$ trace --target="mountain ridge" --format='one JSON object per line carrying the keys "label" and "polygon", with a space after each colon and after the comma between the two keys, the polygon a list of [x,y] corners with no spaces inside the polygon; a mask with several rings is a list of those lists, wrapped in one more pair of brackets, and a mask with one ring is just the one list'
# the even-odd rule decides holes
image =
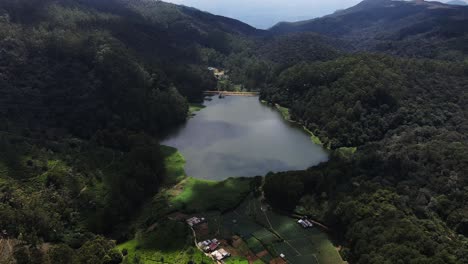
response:
{"label": "mountain ridge", "polygon": [[467,6],[468,4],[467,2],[460,0],[453,0],[445,3],[451,5],[456,5]]}
{"label": "mountain ridge", "polygon": [[468,54],[466,46],[461,44],[468,38],[468,7],[449,5],[437,2],[413,2],[382,0],[375,1],[366,0],[350,8],[320,18],[290,23],[281,23],[270,29],[273,34],[284,34],[302,32],[312,32],[332,37],[344,39],[356,44],[356,51],[374,51],[407,56],[441,58],[447,55],[446,51],[461,54]]}

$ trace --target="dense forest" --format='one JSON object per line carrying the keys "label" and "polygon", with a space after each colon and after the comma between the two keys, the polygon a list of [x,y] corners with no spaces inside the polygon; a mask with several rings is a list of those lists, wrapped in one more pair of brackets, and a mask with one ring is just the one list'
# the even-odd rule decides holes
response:
{"label": "dense forest", "polygon": [[[266,100],[291,107],[291,117],[304,125],[321,139],[326,146],[335,151],[330,162],[307,171],[281,173],[267,175],[265,189],[267,199],[281,208],[311,215],[334,226],[351,251],[342,251],[345,258],[355,263],[467,263],[467,194],[468,174],[467,106],[468,64],[462,63],[394,58],[382,55],[354,55],[331,61],[297,65],[283,72],[272,87],[263,91],[262,97]],[[358,147],[353,155],[342,155],[339,149],[343,148]]]}
{"label": "dense forest", "polygon": [[187,7],[149,0],[2,0],[0,7],[0,238],[15,241],[10,252],[0,243],[0,260],[10,261],[12,255],[18,263],[120,263],[125,253],[115,249],[115,242],[133,237],[135,232],[134,215],[164,186],[167,173],[158,141],[188,119],[189,103],[201,103],[204,90],[214,89],[219,84],[207,67],[212,66],[226,69],[231,82],[250,90],[260,90],[262,100],[289,108],[292,120],[306,127],[331,151],[330,161],[307,170],[267,174],[263,188],[266,200],[276,208],[310,216],[328,225],[343,248],[340,253],[349,263],[468,263],[468,59],[468,8],[431,2],[405,2],[385,0],[366,0],[352,8],[316,20],[280,24],[268,31],[261,31],[240,22]]}
{"label": "dense forest", "polygon": [[[341,48],[341,56],[318,61],[306,60],[281,70],[262,91],[262,100],[290,108],[290,117],[313,132],[332,153],[331,161],[306,171],[271,174],[266,176],[265,193],[267,199],[280,208],[311,216],[332,226],[345,245],[342,256],[352,263],[467,263],[468,176],[468,127],[467,123],[468,105],[468,62],[466,54],[466,30],[467,8],[453,7],[434,2],[369,1],[320,19],[289,24],[279,24],[271,30],[288,37],[288,32],[315,32],[350,43],[348,48]],[[383,52],[390,55],[362,53],[369,50]],[[338,48],[337,42],[329,42],[330,46]]]}
{"label": "dense forest", "polygon": [[[19,244],[13,246],[17,263],[121,263],[122,254],[114,249],[115,243],[110,238],[118,239],[130,236],[128,223],[142,204],[157,192],[165,177],[165,167],[157,140],[188,118],[188,101],[198,102],[203,98],[201,91],[215,87],[217,81],[206,68],[209,61],[218,56],[228,57],[245,36],[256,33],[256,29],[237,21],[204,13],[197,10],[156,1],[86,0],[54,1],[6,0],[0,2],[0,121],[0,228],[5,238],[18,238]],[[46,255],[42,245],[53,245]],[[0,253],[2,259],[11,252]]]}

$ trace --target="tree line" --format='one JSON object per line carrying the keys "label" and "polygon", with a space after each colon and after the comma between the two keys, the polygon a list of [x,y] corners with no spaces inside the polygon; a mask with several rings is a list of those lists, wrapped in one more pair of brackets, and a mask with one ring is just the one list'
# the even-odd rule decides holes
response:
{"label": "tree line", "polygon": [[[330,61],[298,64],[283,71],[270,86],[262,90],[262,99],[291,108],[291,118],[303,124],[323,141],[325,146],[332,150],[331,161],[308,170],[268,174],[264,186],[267,200],[275,206],[315,217],[331,225],[345,246],[341,252],[343,257],[353,263],[467,263],[467,213],[466,208],[468,173],[467,102],[468,64],[464,62],[454,62],[397,58],[384,55],[349,55]],[[357,147],[356,153],[343,155],[342,147]]]}

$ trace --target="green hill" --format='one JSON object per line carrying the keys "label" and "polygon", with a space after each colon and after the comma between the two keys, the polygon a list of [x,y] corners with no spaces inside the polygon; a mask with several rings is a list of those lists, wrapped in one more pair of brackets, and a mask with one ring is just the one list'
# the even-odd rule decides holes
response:
{"label": "green hill", "polygon": [[[165,163],[157,140],[188,119],[189,101],[198,102],[203,98],[202,91],[216,88],[216,80],[206,68],[210,62],[210,57],[224,57],[234,53],[243,39],[257,33],[256,29],[235,20],[209,14],[198,10],[157,1],[83,0],[6,0],[0,2],[0,193],[0,229],[8,232],[8,237],[22,240],[15,252],[18,263],[65,263],[73,257],[73,263],[115,263],[121,254],[113,250],[114,244],[107,238],[127,238],[132,236],[129,224],[144,202],[155,194],[166,179]],[[46,254],[38,247],[44,243],[52,244],[50,254]],[[96,235],[103,234],[105,238]]]}
{"label": "green hill", "polygon": [[468,53],[465,43],[468,35],[468,30],[466,26],[468,22],[468,7],[448,5],[437,2],[421,1],[366,0],[353,7],[316,19],[291,23],[281,22],[269,30],[276,34],[282,34],[294,32],[312,32],[347,40],[350,46],[359,51],[376,51],[399,55],[409,56],[456,59]]}

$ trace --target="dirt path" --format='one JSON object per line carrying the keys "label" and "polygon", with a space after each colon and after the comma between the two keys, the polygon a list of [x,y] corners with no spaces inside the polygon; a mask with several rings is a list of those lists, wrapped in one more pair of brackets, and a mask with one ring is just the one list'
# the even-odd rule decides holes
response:
{"label": "dirt path", "polygon": [[211,259],[212,259],[216,262],[214,263],[217,263],[210,254],[205,253],[198,245],[198,243],[196,233],[193,227],[190,227],[190,228],[192,231],[194,238],[195,247],[203,253],[208,257]]}
{"label": "dirt path", "polygon": [[286,240],[283,241],[291,248],[295,251],[296,251],[297,255],[297,256],[301,256],[302,254],[294,247]]}
{"label": "dirt path", "polygon": [[13,259],[14,245],[12,245],[12,241],[9,239],[0,239],[0,263],[13,263]]}

